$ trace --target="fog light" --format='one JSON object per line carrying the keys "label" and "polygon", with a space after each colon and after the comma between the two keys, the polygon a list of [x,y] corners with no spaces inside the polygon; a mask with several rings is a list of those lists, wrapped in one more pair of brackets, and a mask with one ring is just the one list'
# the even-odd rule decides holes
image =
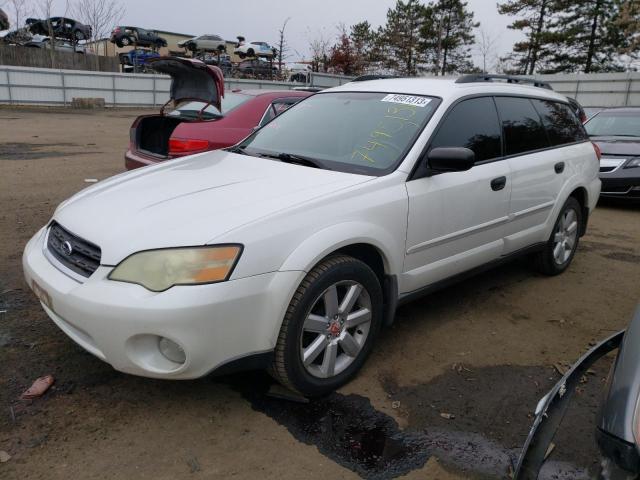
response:
{"label": "fog light", "polygon": [[161,337],[158,344],[159,349],[163,356],[172,362],[180,364],[184,364],[186,360],[186,355],[182,347],[175,342],[165,337]]}

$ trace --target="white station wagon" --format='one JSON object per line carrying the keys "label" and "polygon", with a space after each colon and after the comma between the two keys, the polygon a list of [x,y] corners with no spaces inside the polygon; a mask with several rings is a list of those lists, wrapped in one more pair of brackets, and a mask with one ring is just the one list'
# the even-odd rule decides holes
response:
{"label": "white station wagon", "polygon": [[564,97],[542,84],[495,76],[467,76],[457,79],[384,79],[351,83],[308,97],[227,151],[213,151],[118,175],[88,188],[59,205],[52,218],[27,244],[22,261],[27,281],[54,322],[79,345],[122,372],[166,379],[190,379],[217,372],[263,367],[287,387],[307,396],[323,395],[344,384],[360,370],[381,329],[392,322],[397,305],[468,274],[520,255],[531,255],[542,273],[561,274],[570,264],[600,192],[598,153]]}

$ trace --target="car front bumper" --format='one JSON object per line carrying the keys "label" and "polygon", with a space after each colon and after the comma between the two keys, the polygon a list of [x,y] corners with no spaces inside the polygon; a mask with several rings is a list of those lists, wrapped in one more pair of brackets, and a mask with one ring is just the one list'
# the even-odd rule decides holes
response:
{"label": "car front bumper", "polygon": [[612,198],[635,199],[640,201],[640,168],[619,168],[611,172],[600,172],[600,178],[602,182],[601,197]]}
{"label": "car front bumper", "polygon": [[[151,292],[138,285],[108,280],[107,276],[114,267],[100,266],[83,284],[63,271],[64,266],[55,266],[44,253],[46,232],[43,228],[28,242],[23,255],[23,267],[26,281],[39,298],[45,311],[58,327],[83,348],[123,372],[152,378],[183,379],[199,378],[233,361],[273,351],[287,304],[305,273],[296,271],[268,273],[209,285],[175,286],[162,293]],[[159,341],[163,337],[177,343],[185,353],[186,359],[182,364],[171,361],[160,352]]]}

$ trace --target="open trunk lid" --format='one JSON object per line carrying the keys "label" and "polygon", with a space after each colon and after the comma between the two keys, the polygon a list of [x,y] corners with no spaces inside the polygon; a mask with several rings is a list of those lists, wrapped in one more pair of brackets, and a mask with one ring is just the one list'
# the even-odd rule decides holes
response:
{"label": "open trunk lid", "polygon": [[218,67],[208,65],[197,59],[174,57],[159,57],[148,61],[149,66],[159,73],[163,73],[171,76],[170,99],[176,103],[187,100],[201,101],[212,105],[221,110],[221,99],[224,95],[224,78],[222,72]]}
{"label": "open trunk lid", "polygon": [[[206,65],[201,60],[176,57],[160,57],[147,60],[147,64],[156,71],[171,76],[170,99],[175,106],[181,103],[191,101],[204,102],[203,110],[210,104],[221,111],[221,99],[224,95],[224,80],[222,72],[218,67]],[[169,146],[171,136],[176,127],[183,122],[197,122],[203,119],[188,119],[164,115],[164,106],[160,115],[142,116],[132,125],[131,140],[131,149],[142,154],[149,154],[156,157],[167,158],[181,155],[172,155]],[[208,150],[208,146],[205,141],[200,141],[196,149],[182,154],[188,154]]]}

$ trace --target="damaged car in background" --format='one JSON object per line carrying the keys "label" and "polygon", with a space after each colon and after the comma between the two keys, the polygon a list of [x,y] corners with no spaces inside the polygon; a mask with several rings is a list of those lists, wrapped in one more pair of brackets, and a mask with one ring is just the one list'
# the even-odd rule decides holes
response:
{"label": "damaged car in background", "polygon": [[236,90],[224,92],[222,73],[218,68],[208,65],[197,59],[162,57],[147,60],[145,65],[158,72],[171,76],[170,98],[171,108],[165,105],[159,114],[139,116],[131,125],[129,147],[125,154],[125,165],[127,170],[197,153],[232,146],[302,99],[310,96],[311,92],[282,90]]}
{"label": "damaged car in background", "polygon": [[536,418],[519,460],[515,475],[516,480],[536,480],[545,462],[553,440],[576,389],[580,384],[581,379],[595,362],[614,350],[619,349],[608,376],[600,409],[595,419],[594,433],[601,455],[597,480],[634,480],[640,478],[640,305],[626,330],[614,334],[597,344],[579,359],[539,403],[535,412]]}

